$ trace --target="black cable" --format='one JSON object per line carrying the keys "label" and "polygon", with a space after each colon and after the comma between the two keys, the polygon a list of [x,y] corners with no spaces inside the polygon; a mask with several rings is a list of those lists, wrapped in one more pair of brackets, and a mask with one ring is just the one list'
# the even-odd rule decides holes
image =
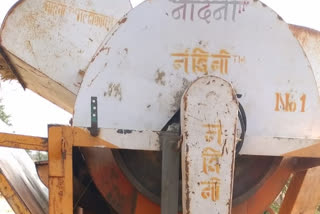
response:
{"label": "black cable", "polygon": [[243,107],[240,102],[239,105],[239,107],[238,116],[241,128],[241,132],[240,139],[236,146],[236,155],[239,155],[239,153],[243,145],[245,135],[247,126],[247,120],[245,112]]}

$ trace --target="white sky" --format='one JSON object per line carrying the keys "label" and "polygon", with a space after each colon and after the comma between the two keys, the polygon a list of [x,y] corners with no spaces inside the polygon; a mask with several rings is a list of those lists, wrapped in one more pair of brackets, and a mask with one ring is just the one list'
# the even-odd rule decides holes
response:
{"label": "white sky", "polygon": [[[0,132],[14,132],[18,134],[41,136],[47,136],[47,124],[67,124],[72,116],[58,107],[28,90],[24,91],[22,89],[15,81],[1,83],[0,97],[6,108],[6,112],[11,115],[11,119],[12,127],[8,127],[0,122]],[[320,0],[264,0],[262,1],[275,10],[286,22],[306,26],[320,31]],[[17,0],[0,0],[0,22],[2,21],[6,13],[9,9]],[[141,0],[131,0],[134,7],[141,2]]]}

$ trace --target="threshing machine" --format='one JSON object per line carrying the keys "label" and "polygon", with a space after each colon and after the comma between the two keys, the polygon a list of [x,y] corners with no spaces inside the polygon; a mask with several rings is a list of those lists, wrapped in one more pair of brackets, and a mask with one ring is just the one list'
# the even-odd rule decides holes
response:
{"label": "threshing machine", "polygon": [[257,214],[264,213],[291,177],[290,185],[279,213],[314,213],[320,201],[320,158],[320,99],[319,95],[320,73],[320,34],[313,30],[288,24],[269,7],[257,0],[147,0],[132,10],[129,0],[21,0],[12,7],[2,24],[0,37],[2,74],[5,79],[17,79],[23,88],[29,89],[73,114],[70,126],[52,125],[48,126],[48,138],[15,135],[2,133],[0,137],[0,146],[48,151],[49,161],[37,163],[38,175],[49,191],[44,188],[35,173],[31,173],[20,155],[12,154],[12,161],[0,161],[0,186],[16,213],[35,213],[64,214],[78,213],[131,214],[204,214],[208,213]]}

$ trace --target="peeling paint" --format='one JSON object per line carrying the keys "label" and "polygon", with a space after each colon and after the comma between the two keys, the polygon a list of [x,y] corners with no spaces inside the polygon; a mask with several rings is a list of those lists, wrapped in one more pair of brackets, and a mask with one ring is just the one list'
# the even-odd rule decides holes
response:
{"label": "peeling paint", "polygon": [[[186,210],[186,214],[190,214],[190,199],[189,195],[190,195],[189,181],[189,159],[188,161],[189,154],[188,156],[189,150],[189,146],[187,145],[185,145],[186,149],[185,156],[186,156],[185,163],[185,185],[186,197],[187,195],[185,203]],[[187,140],[187,136],[186,134],[186,138]]]}
{"label": "peeling paint", "polygon": [[95,80],[100,74],[102,71],[100,71],[100,73],[99,71],[93,79],[92,79],[88,85],[90,87]]}
{"label": "peeling paint", "polygon": [[120,25],[126,22],[127,21],[127,17],[126,17],[122,18],[122,19],[118,21],[119,26]]}
{"label": "peeling paint", "polygon": [[156,72],[156,75],[155,82],[160,85],[165,86],[166,83],[164,79],[165,78],[165,74],[167,74],[163,71],[159,71],[161,70],[159,68]]}
{"label": "peeling paint", "polygon": [[85,73],[85,71],[80,69],[78,72],[78,74],[82,77],[84,77]]}
{"label": "peeling paint", "polygon": [[[219,77],[205,76],[195,81],[187,90],[183,97],[183,106],[181,106],[181,117],[183,118],[181,128],[184,138],[183,147],[182,151],[184,164],[182,177],[184,182],[184,206],[186,213],[205,213],[206,209],[214,213],[231,213],[231,205],[234,163],[235,136],[233,132],[233,128],[237,123],[238,105],[234,97],[232,88],[230,84]],[[222,136],[222,126],[226,131]],[[206,105],[196,105],[200,103]]]}
{"label": "peeling paint", "polygon": [[113,97],[119,100],[120,102],[122,99],[122,91],[120,83],[109,83],[108,88],[108,89],[105,93],[104,91],[104,96]]}
{"label": "peeling paint", "polygon": [[118,128],[117,133],[122,134],[130,134],[134,131],[130,130],[122,129],[119,129]]}

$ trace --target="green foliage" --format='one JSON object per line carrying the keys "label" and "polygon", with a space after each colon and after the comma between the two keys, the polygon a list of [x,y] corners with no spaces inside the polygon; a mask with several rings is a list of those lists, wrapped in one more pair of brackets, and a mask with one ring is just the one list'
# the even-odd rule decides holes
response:
{"label": "green foliage", "polygon": [[[284,199],[286,193],[290,184],[292,178],[291,176],[285,185],[282,190],[279,194],[275,200],[270,206],[270,207],[274,212],[275,214],[279,213],[281,205]],[[267,211],[265,211],[264,214],[271,214]]]}
{"label": "green foliage", "polygon": [[48,160],[48,153],[46,152],[38,151],[26,150],[26,151],[29,155],[33,161],[41,161]]}
{"label": "green foliage", "polygon": [[[278,214],[280,210],[281,205],[284,199],[286,193],[290,184],[292,177],[293,176],[291,176],[286,184],[283,188],[282,190],[276,199],[271,205],[270,208],[273,210],[275,214]],[[320,214],[320,204],[315,212],[315,214]],[[262,214],[271,214],[267,211],[266,211]]]}
{"label": "green foliage", "polygon": [[[9,126],[13,125],[10,123],[10,115],[6,114],[4,110],[4,105],[0,104],[0,120],[2,121]],[[1,103],[1,99],[0,101]]]}

